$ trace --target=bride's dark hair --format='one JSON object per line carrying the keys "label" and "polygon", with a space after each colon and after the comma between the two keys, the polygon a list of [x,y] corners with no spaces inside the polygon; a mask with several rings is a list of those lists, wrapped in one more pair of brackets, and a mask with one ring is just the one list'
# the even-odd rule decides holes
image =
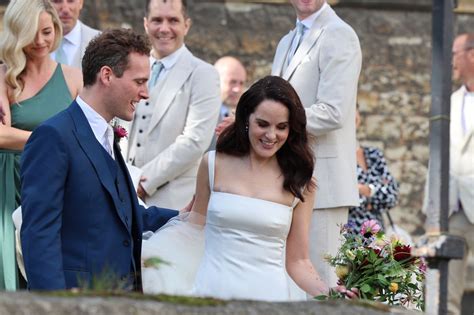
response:
{"label": "bride's dark hair", "polygon": [[250,145],[247,128],[249,117],[264,100],[272,100],[281,103],[287,107],[289,111],[289,134],[285,143],[276,153],[278,163],[282,171],[284,178],[283,188],[304,201],[302,194],[304,189],[311,179],[314,166],[314,156],[309,144],[306,128],[306,117],[304,108],[296,92],[290,84],[285,80],[276,76],[266,76],[252,85],[242,96],[239,101],[236,109],[235,122],[223,131],[218,138],[216,146],[216,151],[236,156],[243,156],[249,154],[250,150]]}

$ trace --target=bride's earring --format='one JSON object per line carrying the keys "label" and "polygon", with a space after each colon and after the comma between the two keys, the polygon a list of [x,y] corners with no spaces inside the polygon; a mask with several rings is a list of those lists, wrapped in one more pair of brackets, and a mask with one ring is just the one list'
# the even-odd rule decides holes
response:
{"label": "bride's earring", "polygon": [[249,127],[247,123],[245,126],[245,130],[247,134],[248,133]]}

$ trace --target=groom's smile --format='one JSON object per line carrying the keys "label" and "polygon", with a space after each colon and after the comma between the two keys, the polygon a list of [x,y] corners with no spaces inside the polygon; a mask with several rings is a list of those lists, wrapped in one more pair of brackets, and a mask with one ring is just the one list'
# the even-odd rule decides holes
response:
{"label": "groom's smile", "polygon": [[[135,53],[131,53],[129,57],[129,64],[127,68],[120,77],[115,76],[113,84],[113,99],[110,103],[110,107],[109,112],[115,117],[128,121],[132,120],[138,103],[140,100],[148,98],[148,92],[147,83],[149,76],[149,60],[148,56]],[[125,101],[120,102],[120,100],[129,100]]]}

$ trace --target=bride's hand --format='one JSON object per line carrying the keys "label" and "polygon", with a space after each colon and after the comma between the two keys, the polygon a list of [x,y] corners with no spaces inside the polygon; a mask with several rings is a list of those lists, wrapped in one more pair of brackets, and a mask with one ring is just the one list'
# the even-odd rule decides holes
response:
{"label": "bride's hand", "polygon": [[359,291],[357,288],[353,288],[349,290],[344,286],[343,285],[339,285],[337,286],[332,288],[332,290],[336,291],[345,295],[347,298],[352,299],[358,299],[359,297]]}

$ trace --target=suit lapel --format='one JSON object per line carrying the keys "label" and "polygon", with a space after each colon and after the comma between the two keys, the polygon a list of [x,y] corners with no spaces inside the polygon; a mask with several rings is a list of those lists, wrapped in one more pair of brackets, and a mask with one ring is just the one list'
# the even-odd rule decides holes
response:
{"label": "suit lapel", "polygon": [[192,71],[191,62],[192,54],[186,49],[185,49],[165,79],[166,80],[161,81],[155,90],[151,93],[152,100],[150,101],[154,102],[154,112],[151,118],[150,124],[148,128],[148,133],[150,133],[162,118],[176,96],[176,95],[188,78]]}
{"label": "suit lapel", "polygon": [[85,45],[84,47],[85,39],[85,35],[84,33],[85,31],[82,23],[78,20],[77,23],[79,23],[81,31],[81,37],[79,45],[79,47],[76,52],[76,53],[73,58],[72,63],[71,65],[74,66],[81,68],[82,68],[82,57],[85,50]]}
{"label": "suit lapel", "polygon": [[[321,15],[317,17],[312,26],[307,37],[303,41],[300,46],[297,50],[290,63],[284,72],[282,77],[287,80],[288,80],[296,69],[307,55],[310,50],[317,42],[324,30],[324,28],[328,21],[334,17],[335,13],[332,8],[328,6],[328,7],[321,12]],[[286,52],[285,58],[287,54]]]}
{"label": "suit lapel", "polygon": [[296,69],[298,65],[302,62],[303,58],[307,55],[309,51],[316,43],[323,30],[322,28],[315,29],[313,25],[307,37],[303,41],[300,46],[297,50],[290,63],[286,69],[283,74],[284,79],[288,80],[293,73]]}
{"label": "suit lapel", "polygon": [[285,68],[284,65],[286,61],[286,57],[290,48],[292,40],[295,35],[295,30],[292,30],[284,39],[282,43],[281,42],[281,47],[280,51],[275,57],[274,63],[272,69],[272,75],[281,76],[282,76]]}
{"label": "suit lapel", "polygon": [[471,137],[472,132],[468,132],[465,136],[464,134],[461,122],[462,112],[462,106],[464,98],[464,89],[462,88],[456,91],[453,95],[451,101],[451,110],[450,114],[451,116],[450,129],[451,135],[451,139],[457,139],[458,147],[461,151],[460,150],[461,155],[466,149],[468,144]]}
{"label": "suit lapel", "polygon": [[474,141],[474,130],[470,130],[467,134],[463,139],[462,145],[461,148],[461,154],[465,154],[467,151],[469,147],[469,143],[472,141]]}
{"label": "suit lapel", "polygon": [[108,170],[108,164],[102,151],[103,149],[97,141],[89,124],[84,114],[76,102],[74,101],[69,108],[69,111],[76,127],[74,133],[80,146],[90,161],[100,181],[112,198],[116,210],[123,224],[127,226],[122,213],[117,210],[120,209],[117,192],[111,173]]}

